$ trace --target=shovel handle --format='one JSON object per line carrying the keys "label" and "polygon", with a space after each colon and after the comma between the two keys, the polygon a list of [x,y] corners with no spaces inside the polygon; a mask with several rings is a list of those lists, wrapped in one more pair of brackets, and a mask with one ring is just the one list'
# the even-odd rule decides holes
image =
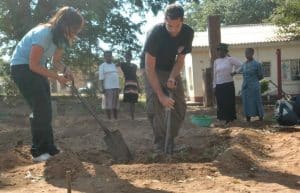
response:
{"label": "shovel handle", "polygon": [[71,193],[72,192],[71,183],[71,171],[66,171],[66,177],[67,189],[67,193]]}
{"label": "shovel handle", "polygon": [[73,84],[68,86],[72,89],[72,91],[80,101],[83,105],[95,119],[101,128],[102,128],[106,135],[109,135],[111,133],[109,129],[105,127],[99,119],[96,114],[92,109],[88,102],[81,97],[79,91],[78,93],[78,89],[74,86],[74,82],[71,83]]}
{"label": "shovel handle", "polygon": [[[166,134],[164,148],[164,153],[167,154],[168,152],[168,147],[169,143],[170,139],[169,141],[171,134],[171,108],[167,108],[165,109],[165,113],[166,121],[165,119],[166,125]],[[171,99],[173,96],[173,95],[172,91],[168,91],[168,94]]]}

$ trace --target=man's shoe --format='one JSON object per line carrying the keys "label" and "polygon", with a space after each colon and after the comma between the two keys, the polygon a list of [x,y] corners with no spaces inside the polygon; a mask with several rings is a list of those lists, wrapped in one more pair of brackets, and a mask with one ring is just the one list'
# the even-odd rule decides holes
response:
{"label": "man's shoe", "polygon": [[41,162],[46,161],[51,157],[50,154],[46,153],[45,153],[43,154],[42,154],[36,157],[33,157],[32,161],[37,162]]}

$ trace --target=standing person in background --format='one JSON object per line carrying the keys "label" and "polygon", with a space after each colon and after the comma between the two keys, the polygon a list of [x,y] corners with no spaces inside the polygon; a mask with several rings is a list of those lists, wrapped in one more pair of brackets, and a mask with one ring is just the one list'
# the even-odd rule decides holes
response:
{"label": "standing person in background", "polygon": [[[37,26],[30,30],[21,40],[17,45],[13,53],[11,60],[11,72],[12,78],[17,85],[21,93],[24,97],[33,112],[30,117],[30,121],[32,137],[32,142],[31,153],[33,157],[33,161],[45,161],[52,156],[59,153],[60,151],[54,144],[52,124],[52,114],[50,88],[48,78],[56,80],[65,85],[69,81],[73,81],[73,77],[72,73],[68,67],[64,65],[61,61],[64,48],[71,46],[77,35],[84,25],[84,20],[79,11],[71,7],[66,6],[59,9],[48,22]],[[56,71],[47,70],[46,63],[48,58],[52,58],[53,65]],[[58,75],[57,71],[63,72],[63,75]]]}
{"label": "standing person in background", "polygon": [[[171,154],[173,151],[174,143],[174,139],[178,134],[179,128],[181,127],[184,120],[186,109],[186,105],[183,86],[180,73],[184,66],[185,55],[191,52],[192,48],[192,42],[194,35],[193,29],[187,25],[183,23],[184,11],[180,5],[172,4],[166,7],[164,23],[161,23],[154,26],[147,36],[142,56],[144,59],[141,67],[145,66],[146,77],[145,84],[146,94],[147,100],[146,109],[148,117],[153,129],[155,150],[160,152],[164,149],[166,133],[165,112],[165,108],[171,108],[171,131],[167,149],[167,153]],[[172,98],[168,96],[171,91],[173,95]]]}
{"label": "standing person in background", "polygon": [[126,62],[119,63],[125,77],[125,81],[124,92],[123,101],[127,103],[129,103],[129,110],[132,120],[134,120],[135,106],[135,102],[136,104],[138,100],[139,84],[137,78],[136,71],[137,73],[137,67],[135,64],[131,63],[132,55],[130,51],[128,51],[127,53],[126,51],[125,58]]}
{"label": "standing person in background", "polygon": [[111,115],[113,112],[114,119],[118,119],[119,98],[120,87],[119,82],[119,76],[118,71],[116,66],[112,61],[113,57],[112,56],[112,52],[110,51],[105,51],[104,54],[104,60],[106,61],[99,66],[99,71],[100,89],[104,96],[102,99],[102,108],[106,110],[106,113],[109,120],[111,119]]}
{"label": "standing person in background", "polygon": [[215,90],[215,94],[217,102],[217,119],[221,121],[225,121],[225,125],[235,120],[236,118],[235,95],[235,89],[232,75],[234,71],[235,72],[239,70],[241,66],[241,62],[237,59],[228,55],[229,50],[228,49],[228,45],[221,42],[217,48],[218,54],[218,58],[214,62],[214,66],[213,87]]}
{"label": "standing person in background", "polygon": [[246,48],[245,52],[245,56],[247,60],[243,65],[241,69],[241,71],[243,74],[242,94],[242,98],[244,113],[246,117],[246,119],[249,123],[251,121],[251,117],[258,116],[260,120],[263,120],[264,113],[263,108],[261,94],[259,79],[260,81],[263,77],[263,74],[261,64],[256,61],[253,57],[254,53],[254,49],[252,48]]}

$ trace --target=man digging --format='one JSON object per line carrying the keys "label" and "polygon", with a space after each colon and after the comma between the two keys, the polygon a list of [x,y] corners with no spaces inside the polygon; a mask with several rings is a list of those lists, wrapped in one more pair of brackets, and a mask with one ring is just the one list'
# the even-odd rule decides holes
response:
{"label": "man digging", "polygon": [[[147,116],[152,126],[154,134],[154,147],[157,152],[161,152],[164,150],[166,134],[166,117],[165,108],[171,108],[171,114],[170,135],[167,142],[167,147],[165,153],[172,154],[174,146],[174,139],[178,134],[178,132],[184,120],[186,110],[186,106],[183,86],[180,73],[183,68],[184,64],[185,55],[191,52],[194,33],[193,29],[187,25],[183,23],[184,11],[182,7],[176,4],[170,4],[165,11],[165,18],[164,23],[157,24],[149,31],[143,50],[141,68],[145,67],[146,76],[145,85],[147,102],[146,107]],[[172,94],[172,98],[168,96],[170,91]]]}

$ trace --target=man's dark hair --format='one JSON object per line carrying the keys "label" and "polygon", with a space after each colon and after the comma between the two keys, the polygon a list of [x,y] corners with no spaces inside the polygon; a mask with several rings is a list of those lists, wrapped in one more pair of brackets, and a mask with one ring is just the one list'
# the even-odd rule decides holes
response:
{"label": "man's dark hair", "polygon": [[183,7],[177,4],[171,4],[169,5],[168,5],[165,11],[165,18],[168,18],[172,20],[179,19],[179,18],[183,19],[184,15],[184,11]]}

